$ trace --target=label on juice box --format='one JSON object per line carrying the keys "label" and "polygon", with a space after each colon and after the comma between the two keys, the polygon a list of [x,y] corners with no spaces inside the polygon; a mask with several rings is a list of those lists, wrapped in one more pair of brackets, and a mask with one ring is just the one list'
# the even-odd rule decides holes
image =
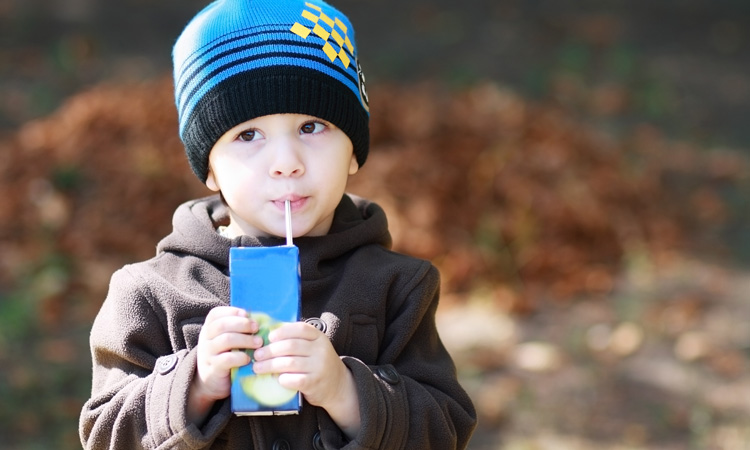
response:
{"label": "label on juice box", "polygon": [[[236,247],[230,249],[230,305],[246,309],[259,326],[258,336],[263,337],[264,345],[268,344],[268,334],[283,323],[299,321],[300,315],[300,288],[299,251],[296,246],[280,246],[278,247]],[[301,407],[301,396],[298,391],[289,390],[278,384],[278,374],[254,374],[252,364],[232,369],[231,408],[236,415],[275,415],[298,414]],[[237,351],[246,351],[252,357],[253,349]]]}

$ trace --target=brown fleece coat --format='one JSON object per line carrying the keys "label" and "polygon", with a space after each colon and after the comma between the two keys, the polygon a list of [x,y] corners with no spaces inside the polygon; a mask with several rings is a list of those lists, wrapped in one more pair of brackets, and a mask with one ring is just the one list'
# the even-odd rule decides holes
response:
{"label": "brown fleece coat", "polygon": [[430,263],[389,251],[391,241],[384,212],[376,204],[345,195],[338,207],[328,236],[296,238],[301,260],[303,318],[319,317],[327,326],[326,334],[354,376],[360,401],[361,431],[350,443],[323,409],[305,403],[299,416],[241,417],[231,414],[228,400],[217,402],[205,424],[200,428],[186,421],[187,391],[195,372],[198,335],[209,309],[229,303],[228,256],[230,246],[281,245],[282,239],[245,237],[229,240],[216,233],[217,226],[228,222],[227,211],[217,196],[187,202],[175,211],[173,232],[159,243],[155,258],[123,267],[113,275],[109,292],[94,323],[90,339],[93,361],[92,397],[84,405],[80,420],[80,434],[84,448],[276,449],[444,449],[465,448],[475,425],[475,411],[470,400],[457,381],[455,367],[438,336],[433,317],[438,303],[439,274]]}

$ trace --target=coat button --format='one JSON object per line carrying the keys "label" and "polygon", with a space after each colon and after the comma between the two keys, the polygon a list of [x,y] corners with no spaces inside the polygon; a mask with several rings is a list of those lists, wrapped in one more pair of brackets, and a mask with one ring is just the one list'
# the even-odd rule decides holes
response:
{"label": "coat button", "polygon": [[400,381],[400,377],[396,370],[390,366],[382,366],[377,369],[378,376],[387,382],[392,385],[398,384]]}
{"label": "coat button", "polygon": [[157,361],[156,368],[157,372],[161,375],[164,375],[170,372],[177,364],[179,358],[175,355],[169,355],[161,358]]}
{"label": "coat button", "polygon": [[290,446],[289,442],[284,439],[278,439],[273,443],[272,450],[291,450],[291,446]]}
{"label": "coat button", "polygon": [[327,324],[322,319],[315,317],[311,318],[309,318],[305,320],[305,322],[312,325],[320,331],[325,334],[327,330]]}
{"label": "coat button", "polygon": [[322,438],[319,431],[314,434],[313,441],[312,440],[314,450],[325,450]]}

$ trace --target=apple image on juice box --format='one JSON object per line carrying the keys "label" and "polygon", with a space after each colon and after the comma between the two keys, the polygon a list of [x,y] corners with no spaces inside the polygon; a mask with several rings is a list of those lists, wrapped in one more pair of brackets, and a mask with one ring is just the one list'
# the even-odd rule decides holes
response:
{"label": "apple image on juice box", "polygon": [[[268,333],[286,322],[294,322],[300,320],[300,284],[299,251],[298,247],[290,245],[274,247],[234,247],[230,249],[230,305],[246,309],[259,326],[257,334],[263,338],[264,345],[268,344]],[[253,372],[252,363],[232,370],[231,401],[231,409],[235,415],[275,415],[298,414],[301,407],[301,397],[298,391],[289,390],[278,384],[278,374],[266,374],[258,375]],[[248,354],[252,357],[253,350],[247,349]]]}

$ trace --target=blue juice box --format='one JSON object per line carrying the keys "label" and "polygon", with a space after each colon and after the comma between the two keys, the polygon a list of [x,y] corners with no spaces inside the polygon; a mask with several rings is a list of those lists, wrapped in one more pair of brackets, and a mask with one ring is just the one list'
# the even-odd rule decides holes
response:
{"label": "blue juice box", "polygon": [[[286,322],[294,322],[300,320],[300,289],[299,248],[292,245],[274,247],[235,247],[230,249],[230,305],[246,309],[259,325],[258,335],[263,337],[264,345],[268,344],[268,333]],[[279,415],[298,414],[301,408],[301,396],[299,392],[284,388],[278,382],[278,374],[254,374],[252,363],[232,370],[231,401],[231,409],[235,415]],[[253,350],[247,349],[248,354],[252,357]]]}

